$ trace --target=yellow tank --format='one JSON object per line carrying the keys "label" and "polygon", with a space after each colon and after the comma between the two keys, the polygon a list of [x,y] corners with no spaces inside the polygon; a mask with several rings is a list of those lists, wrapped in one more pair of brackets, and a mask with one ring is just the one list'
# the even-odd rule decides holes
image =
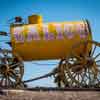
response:
{"label": "yellow tank", "polygon": [[[11,38],[13,53],[16,52],[24,59],[22,60],[28,60],[26,61],[33,60],[43,60],[58,59],[62,59],[67,57],[72,49],[71,50],[72,45],[81,41],[90,40],[92,40],[92,37],[89,26],[87,22],[88,21],[79,21],[77,22],[54,22],[48,23],[30,24],[19,25],[15,26],[11,26]],[[77,52],[77,53],[82,52],[84,53],[80,47]],[[92,47],[87,48],[90,50],[91,48]]]}

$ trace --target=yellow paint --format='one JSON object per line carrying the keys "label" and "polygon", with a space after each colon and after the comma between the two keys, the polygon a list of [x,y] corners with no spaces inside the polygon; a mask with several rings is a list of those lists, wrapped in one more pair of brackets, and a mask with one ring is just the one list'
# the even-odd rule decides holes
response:
{"label": "yellow paint", "polygon": [[[89,40],[93,40],[92,39],[91,33],[88,30],[87,23],[82,21],[78,22],[65,22],[59,23],[55,22],[49,23],[31,24],[15,26],[11,26],[11,40],[13,48],[13,52],[17,52],[23,59],[24,60],[42,60],[59,59],[66,58],[69,54],[72,49],[71,50],[72,45],[73,45],[81,41]],[[16,41],[15,34],[19,34],[23,36],[24,37],[23,41],[17,40]],[[80,47],[75,53],[79,53],[81,52],[85,53],[84,52],[82,48],[84,47]],[[51,39],[49,36],[48,40],[45,35],[46,33],[47,31],[50,36],[51,34]],[[81,33],[79,30],[80,29],[79,26],[81,26],[82,24],[83,30]],[[84,36],[85,32],[86,34],[85,30],[87,30],[87,34],[85,38]],[[89,50],[92,48],[90,47],[87,49]],[[30,36],[30,34],[31,32],[32,36]],[[59,35],[57,34],[62,33]],[[16,31],[17,29],[17,33]],[[18,31],[19,29],[19,33]],[[29,39],[29,35],[30,37]],[[36,37],[37,35],[37,39]],[[72,34],[69,34],[70,33]]]}
{"label": "yellow paint", "polygon": [[30,15],[32,16],[28,16],[29,25],[30,24],[37,24],[42,23],[42,16],[38,15]]}

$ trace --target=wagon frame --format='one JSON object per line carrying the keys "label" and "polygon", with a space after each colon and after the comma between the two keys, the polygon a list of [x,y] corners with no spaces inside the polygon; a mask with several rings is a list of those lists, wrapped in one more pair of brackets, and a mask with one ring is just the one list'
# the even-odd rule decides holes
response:
{"label": "wagon frame", "polygon": [[[100,50],[96,55],[94,54],[96,49],[96,48],[100,48],[100,43],[97,42],[92,40],[87,40],[85,41],[76,43],[72,46],[71,51],[67,57],[66,55],[66,58],[61,59],[57,67],[51,72],[47,74],[40,77],[35,78],[24,81],[22,79],[24,72],[24,68],[23,59],[17,53],[13,53],[11,50],[3,49],[1,47],[0,51],[0,86],[2,87],[6,87],[11,88],[9,87],[17,88],[21,88],[25,86],[25,83],[37,80],[43,78],[51,76],[54,76],[54,81],[57,85],[59,87],[78,88],[84,88],[82,87],[89,88],[100,88],[100,65],[98,64],[96,64],[100,62],[100,60],[96,60],[100,55]],[[80,49],[84,49],[84,53],[82,55],[80,52],[78,56],[75,52],[76,51],[78,47],[79,49],[82,44],[84,46]],[[88,21],[86,21],[89,27],[89,31],[91,31],[90,28]],[[88,50],[88,46],[91,46],[91,50]],[[2,54],[3,57],[1,57]],[[10,42],[9,44],[11,44]]]}

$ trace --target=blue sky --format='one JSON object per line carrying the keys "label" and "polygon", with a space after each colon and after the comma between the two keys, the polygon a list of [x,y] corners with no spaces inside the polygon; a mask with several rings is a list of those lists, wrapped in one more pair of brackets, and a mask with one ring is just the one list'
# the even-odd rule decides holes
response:
{"label": "blue sky", "polygon": [[[100,12],[99,14],[100,8],[100,0],[0,0],[0,30],[3,30],[9,32],[9,27],[4,26],[8,23],[9,18],[10,19],[11,19],[16,16],[21,16],[25,19],[23,20],[27,20],[27,16],[31,15],[32,14],[39,14],[43,16],[43,20],[44,22],[59,21],[59,22],[64,21],[75,21],[84,19],[88,19],[90,21],[93,37],[93,39],[100,42],[100,22]],[[33,77],[37,75],[37,76],[50,71],[54,66],[38,66],[33,64],[32,65],[30,61],[29,63],[25,63],[25,74],[24,79],[28,79],[28,78],[33,76]],[[52,82],[52,78],[48,78],[50,79],[46,79],[32,83],[30,84],[33,84],[35,86],[39,84],[49,86],[54,86],[54,84],[50,82]],[[41,63],[57,63],[57,61],[45,61],[43,62],[38,62]],[[4,48],[8,48],[8,46],[2,43],[0,43],[0,46]],[[5,39],[8,40],[10,39],[6,37],[0,37],[0,41],[1,40]]]}

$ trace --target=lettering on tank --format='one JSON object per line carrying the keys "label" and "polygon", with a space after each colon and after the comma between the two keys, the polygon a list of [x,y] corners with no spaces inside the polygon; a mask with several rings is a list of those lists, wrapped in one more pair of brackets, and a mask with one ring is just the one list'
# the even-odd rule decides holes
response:
{"label": "lettering on tank", "polygon": [[80,38],[86,38],[87,37],[87,33],[85,28],[85,24],[83,23],[79,23],[81,24],[77,24],[76,31],[77,29],[77,32],[80,36]]}
{"label": "lettering on tank", "polygon": [[38,30],[37,29],[37,25],[32,26],[34,25],[30,26],[28,26],[27,41],[30,42],[33,40],[40,40],[40,36]]}
{"label": "lettering on tank", "polygon": [[15,41],[18,42],[22,42],[22,43],[26,41],[29,42],[34,41],[34,40],[38,41],[43,39],[44,40],[53,40],[57,39],[59,40],[64,39],[64,35],[65,37],[66,38],[70,39],[74,38],[75,34],[75,33],[79,35],[81,39],[82,38],[86,38],[87,34],[88,34],[86,28],[85,29],[85,24],[81,22],[81,23],[74,24],[72,23],[67,23],[63,24],[63,27],[62,24],[56,23],[53,24],[54,30],[55,28],[56,33],[54,33],[50,32],[49,25],[50,24],[43,24],[42,29],[43,33],[43,37],[39,35],[41,34],[39,30],[38,31],[39,26],[37,25],[29,25],[17,27],[14,27],[13,32]]}
{"label": "lettering on tank", "polygon": [[73,30],[73,24],[64,24],[64,32],[65,36],[69,39],[72,39],[74,37]]}
{"label": "lettering on tank", "polygon": [[48,24],[43,24],[43,36],[44,34],[43,39],[46,40],[54,40],[54,34],[49,32],[49,29]]}
{"label": "lettering on tank", "polygon": [[63,31],[62,24],[54,24],[57,34],[56,39],[63,39],[64,38]]}
{"label": "lettering on tank", "polygon": [[23,34],[22,35],[23,31],[23,27],[17,27],[15,28],[14,29],[14,37],[16,42],[24,42],[24,38],[25,38]]}

